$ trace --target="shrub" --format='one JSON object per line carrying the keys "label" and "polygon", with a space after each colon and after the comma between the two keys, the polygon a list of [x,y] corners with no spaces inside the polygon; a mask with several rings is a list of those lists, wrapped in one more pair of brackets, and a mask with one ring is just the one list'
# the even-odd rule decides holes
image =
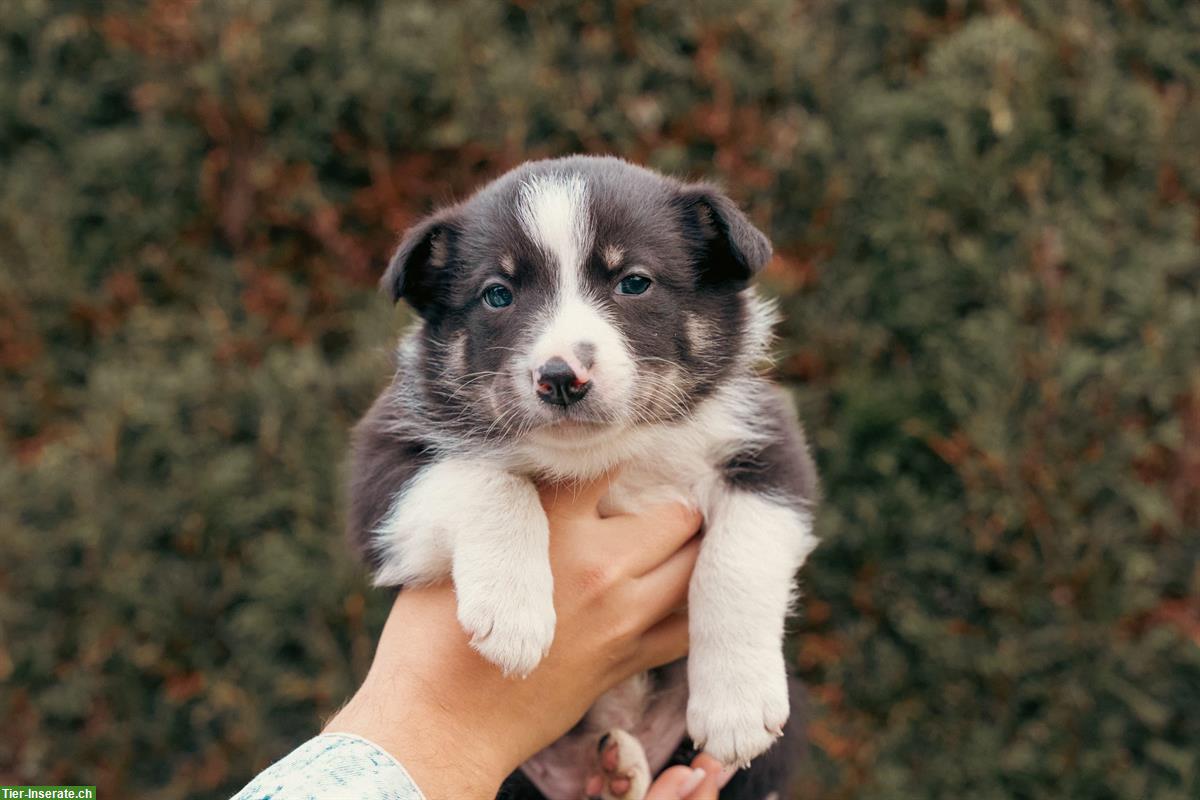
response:
{"label": "shrub", "polygon": [[347,428],[381,385],[402,312],[391,314],[371,283],[396,234],[417,215],[529,156],[611,151],[665,170],[722,179],[777,242],[768,282],[787,310],[778,364],[808,423],[826,485],[820,547],[803,574],[806,598],[792,641],[797,669],[812,688],[812,755],[801,797],[1193,798],[1200,789],[1200,461],[1200,10],[1192,3],[913,2],[547,3],[341,1],[92,3],[15,0],[0,7],[0,519],[0,783],[97,783],[104,795],[224,797],[316,729],[363,674],[387,598],[369,592],[341,545],[341,469]]}

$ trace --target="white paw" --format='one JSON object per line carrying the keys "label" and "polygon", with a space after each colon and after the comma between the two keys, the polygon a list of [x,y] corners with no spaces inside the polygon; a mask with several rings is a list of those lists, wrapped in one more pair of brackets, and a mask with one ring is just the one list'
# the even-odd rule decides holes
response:
{"label": "white paw", "polygon": [[780,737],[789,715],[789,704],[786,671],[781,658],[775,657],[770,660],[779,662],[776,668],[764,669],[761,660],[757,669],[730,669],[731,664],[725,662],[724,669],[706,669],[700,664],[689,664],[689,698],[687,712],[688,733],[697,747],[704,750],[726,766],[746,767],[750,761],[764,752]]}
{"label": "white paw", "polygon": [[598,744],[601,789],[598,794],[602,800],[644,800],[651,782],[650,770],[644,749],[639,740],[623,729],[613,729],[601,737]]}
{"label": "white paw", "polygon": [[457,616],[464,630],[471,635],[470,643],[483,657],[500,667],[505,675],[527,676],[548,653],[554,637],[556,618],[552,596],[552,584],[547,579],[544,586],[526,584],[507,592],[485,592],[463,587],[458,590]]}

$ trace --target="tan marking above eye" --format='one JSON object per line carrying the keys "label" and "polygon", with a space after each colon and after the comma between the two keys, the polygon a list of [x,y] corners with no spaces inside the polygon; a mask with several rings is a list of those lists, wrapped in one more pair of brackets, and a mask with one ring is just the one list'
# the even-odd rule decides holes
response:
{"label": "tan marking above eye", "polygon": [[509,277],[515,276],[515,262],[513,258],[510,254],[505,254],[501,256],[499,265],[502,272]]}
{"label": "tan marking above eye", "polygon": [[607,245],[602,252],[603,259],[607,267],[612,270],[621,264],[624,257],[624,249],[616,245]]}

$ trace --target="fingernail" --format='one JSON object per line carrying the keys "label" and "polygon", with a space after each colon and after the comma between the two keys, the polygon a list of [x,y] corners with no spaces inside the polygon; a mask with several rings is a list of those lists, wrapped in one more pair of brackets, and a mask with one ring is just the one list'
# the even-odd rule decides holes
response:
{"label": "fingernail", "polygon": [[677,797],[682,800],[692,793],[704,780],[708,774],[702,768],[695,768],[692,772],[677,789]]}
{"label": "fingernail", "polygon": [[724,767],[718,777],[718,788],[724,788],[736,773],[738,771],[736,767]]}

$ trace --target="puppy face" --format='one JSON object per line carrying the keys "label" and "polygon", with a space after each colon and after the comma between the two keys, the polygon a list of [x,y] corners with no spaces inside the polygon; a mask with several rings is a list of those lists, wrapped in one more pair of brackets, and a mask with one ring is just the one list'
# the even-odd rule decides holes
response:
{"label": "puppy face", "polygon": [[717,386],[736,358],[748,319],[742,291],[770,256],[770,243],[722,193],[706,185],[686,185],[614,158],[579,157],[526,164],[488,185],[468,201],[432,215],[407,233],[383,280],[386,291],[408,300],[424,319],[420,360],[432,411],[467,435],[497,439],[528,434],[578,436],[585,431],[669,420],[684,415]]}

